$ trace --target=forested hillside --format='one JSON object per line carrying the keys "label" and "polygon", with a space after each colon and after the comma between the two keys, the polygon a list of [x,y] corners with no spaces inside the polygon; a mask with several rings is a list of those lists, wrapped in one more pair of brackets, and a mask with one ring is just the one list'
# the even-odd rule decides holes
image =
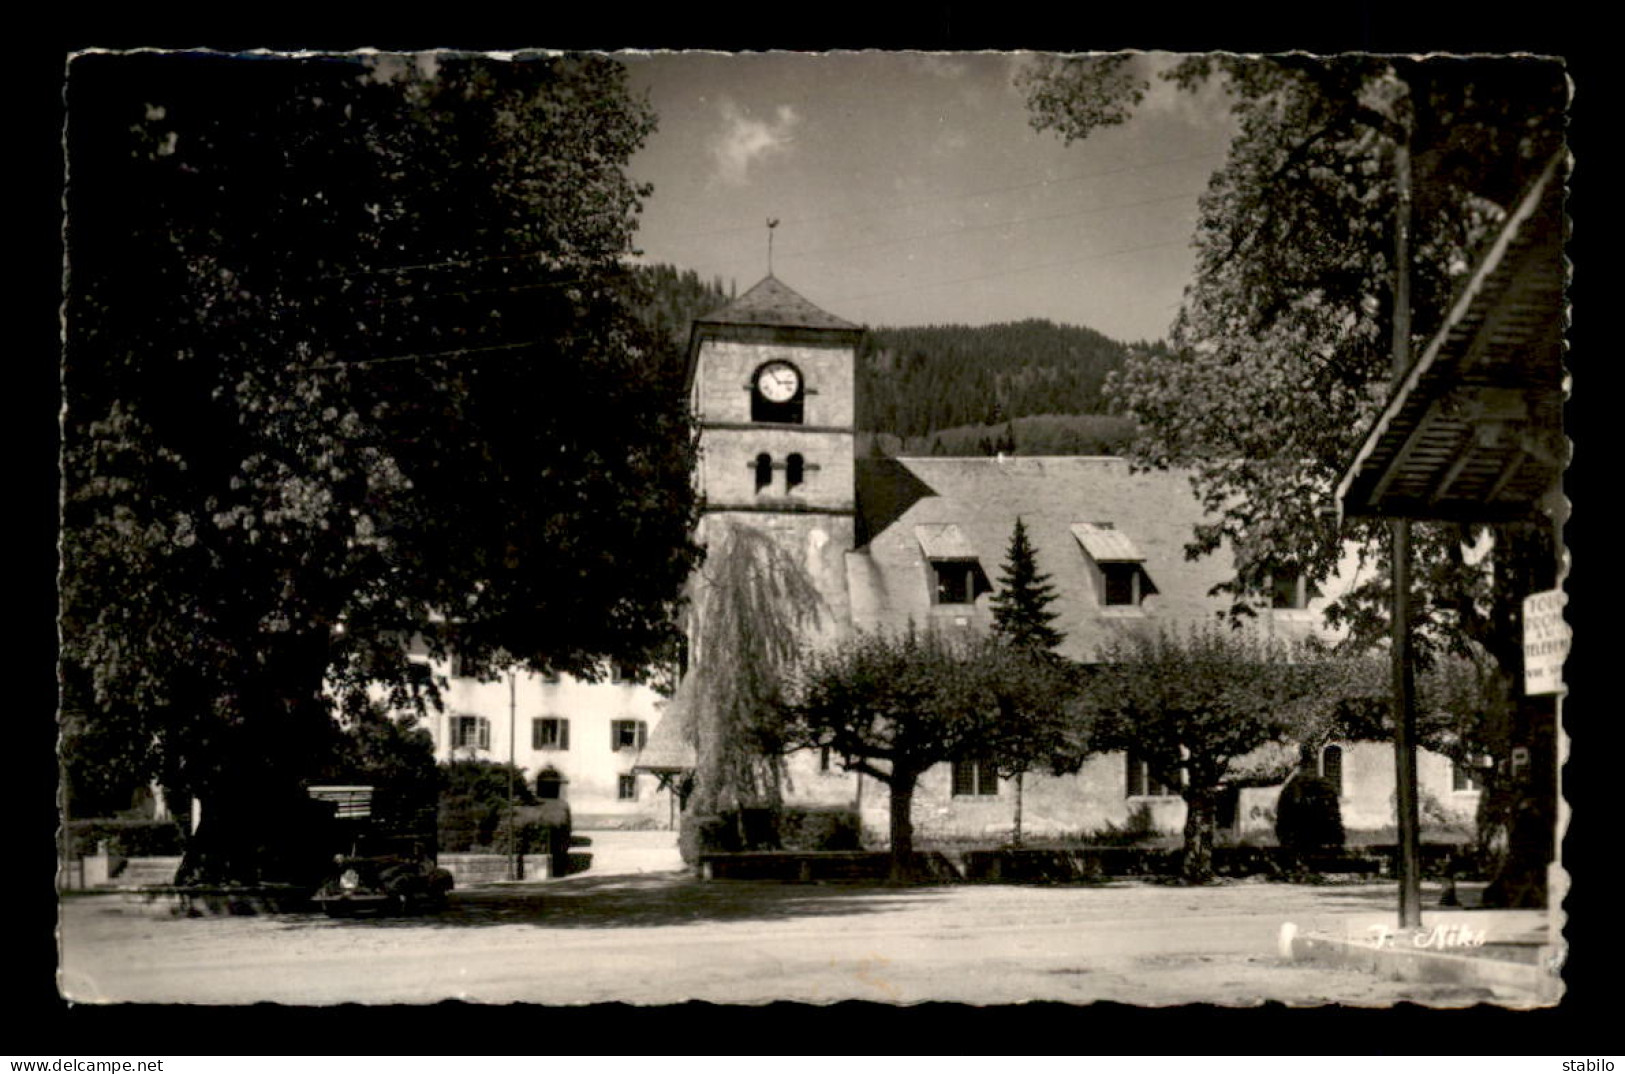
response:
{"label": "forested hillside", "polygon": [[691,322],[698,317],[716,310],[734,297],[719,278],[706,282],[693,270],[680,270],[671,265],[656,264],[636,267],[633,278],[639,283],[637,305],[639,314],[648,325],[675,343],[680,352],[687,351]]}
{"label": "forested hillside", "polygon": [[[1107,375],[1122,364],[1131,347],[1091,329],[1036,320],[976,327],[957,325],[870,329],[858,350],[857,419],[863,454],[1111,454],[1121,450],[1134,431],[1129,421],[1106,415],[1101,392]],[[657,264],[638,268],[643,316],[652,326],[685,348],[692,319],[718,309],[736,295],[719,280],[704,281],[693,271]],[[1161,342],[1133,344],[1134,349],[1161,350]]]}
{"label": "forested hillside", "polygon": [[859,351],[858,422],[861,429],[889,432],[902,437],[923,437],[938,431],[972,425],[1002,428],[1010,419],[1045,414],[1098,414],[1104,411],[1101,392],[1107,374],[1122,364],[1129,347],[1088,328],[1055,324],[1044,319],[975,327],[957,325],[871,329]]}

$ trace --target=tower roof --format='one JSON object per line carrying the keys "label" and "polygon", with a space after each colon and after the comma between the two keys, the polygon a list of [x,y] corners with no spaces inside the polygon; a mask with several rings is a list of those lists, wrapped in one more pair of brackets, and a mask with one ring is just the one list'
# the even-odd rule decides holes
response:
{"label": "tower roof", "polygon": [[697,319],[696,323],[824,329],[857,330],[859,326],[820,309],[770,274],[725,307]]}

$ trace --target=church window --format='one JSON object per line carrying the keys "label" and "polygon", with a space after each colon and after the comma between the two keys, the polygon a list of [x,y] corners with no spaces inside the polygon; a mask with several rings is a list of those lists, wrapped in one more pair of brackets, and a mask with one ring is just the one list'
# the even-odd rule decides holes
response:
{"label": "church window", "polygon": [[1126,772],[1126,797],[1157,796],[1165,796],[1176,794],[1176,790],[1165,783],[1160,775],[1152,769],[1150,762],[1136,751],[1130,749],[1125,756]]}
{"label": "church window", "polygon": [[941,605],[972,604],[979,593],[986,590],[978,584],[980,572],[976,561],[949,560],[932,562],[935,585],[935,603]]}
{"label": "church window", "polygon": [[954,797],[975,796],[994,796],[998,795],[997,774],[991,762],[977,758],[958,758],[952,762],[952,793]]}
{"label": "church window", "polygon": [[1321,775],[1333,787],[1340,798],[1343,793],[1343,759],[1341,746],[1336,745],[1327,745],[1321,753]]}
{"label": "church window", "polygon": [[1320,595],[1318,588],[1308,581],[1301,571],[1294,569],[1285,569],[1272,576],[1270,580],[1271,603],[1274,610],[1302,610],[1307,608],[1310,600]]}
{"label": "church window", "polygon": [[771,457],[765,453],[761,453],[755,459],[755,490],[759,493],[771,484],[773,467]]}
{"label": "church window", "polygon": [[787,488],[795,488],[803,483],[805,476],[805,466],[803,456],[797,452],[788,456],[786,470],[786,480]]}
{"label": "church window", "polygon": [[1139,585],[1140,566],[1136,563],[1109,562],[1100,564],[1104,585],[1102,604],[1109,606],[1135,606],[1139,604]]}

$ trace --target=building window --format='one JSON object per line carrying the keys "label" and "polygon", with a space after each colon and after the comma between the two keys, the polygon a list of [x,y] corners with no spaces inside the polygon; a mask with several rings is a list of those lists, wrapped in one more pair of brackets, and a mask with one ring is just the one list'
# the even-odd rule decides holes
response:
{"label": "building window", "polygon": [[1306,610],[1310,600],[1321,595],[1319,589],[1308,581],[1303,572],[1293,569],[1287,569],[1272,575],[1270,583],[1271,601],[1272,608],[1276,610]]}
{"label": "building window", "polygon": [[974,758],[960,758],[954,760],[952,766],[952,794],[957,797],[970,796],[996,796],[998,792],[997,774],[991,762]]}
{"label": "building window", "polygon": [[610,683],[623,683],[634,682],[637,677],[637,668],[630,664],[622,662],[612,662],[610,666]]}
{"label": "building window", "polygon": [[635,800],[637,796],[637,779],[635,774],[623,774],[618,777],[618,800]]}
{"label": "building window", "polygon": [[1328,745],[1321,752],[1320,760],[1321,766],[1320,774],[1334,789],[1339,797],[1343,797],[1343,751],[1339,745]]}
{"label": "building window", "polygon": [[454,715],[449,718],[450,742],[453,749],[467,748],[488,750],[490,746],[490,723],[485,717],[466,715]]}
{"label": "building window", "polygon": [[1125,759],[1126,769],[1126,797],[1157,796],[1168,796],[1177,794],[1177,790],[1164,782],[1160,775],[1152,769],[1150,762],[1133,750],[1127,752]]}
{"label": "building window", "polygon": [[612,750],[617,751],[628,749],[642,749],[646,742],[647,733],[645,721],[635,720],[614,720],[612,724]]}
{"label": "building window", "polygon": [[1458,792],[1475,792],[1481,790],[1476,774],[1475,769],[1456,760],[1452,765],[1452,790]]}
{"label": "building window", "polygon": [[1138,563],[1108,562],[1099,564],[1104,581],[1103,604],[1107,606],[1139,606],[1141,593],[1139,582],[1141,571]]}
{"label": "building window", "polygon": [[569,747],[569,720],[561,718],[546,717],[532,719],[532,750],[552,750],[567,751]]}
{"label": "building window", "polygon": [[820,747],[819,771],[828,773],[831,769],[831,748],[827,745]]}
{"label": "building window", "polygon": [[772,473],[773,469],[771,457],[767,453],[762,453],[757,456],[754,464],[755,480],[755,490],[758,494],[770,486],[772,482]]}
{"label": "building window", "polygon": [[786,467],[786,482],[787,488],[794,488],[802,484],[805,478],[805,465],[803,456],[797,452],[788,456]]}
{"label": "building window", "polygon": [[550,668],[543,672],[541,677],[544,684],[559,684],[561,681],[561,674]]}
{"label": "building window", "polygon": [[933,560],[931,564],[934,577],[934,603],[942,605],[973,604],[977,596],[991,589],[975,560]]}
{"label": "building window", "polygon": [[455,678],[476,678],[478,673],[474,662],[462,653],[454,651],[451,655],[451,675]]}

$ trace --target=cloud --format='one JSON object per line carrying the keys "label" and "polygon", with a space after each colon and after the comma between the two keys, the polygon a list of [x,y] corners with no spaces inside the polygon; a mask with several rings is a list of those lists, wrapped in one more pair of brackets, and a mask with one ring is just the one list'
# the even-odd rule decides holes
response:
{"label": "cloud", "polygon": [[1231,100],[1223,87],[1223,80],[1216,77],[1198,84],[1194,90],[1185,90],[1161,76],[1176,64],[1178,57],[1156,54],[1143,57],[1140,73],[1150,84],[1141,108],[1147,114],[1168,117],[1191,126],[1202,128],[1232,126]]}
{"label": "cloud", "polygon": [[793,144],[793,132],[801,119],[790,105],[779,105],[771,121],[757,118],[731,100],[723,100],[720,105],[723,124],[722,129],[712,141],[711,150],[717,165],[716,178],[726,185],[741,186],[747,182],[751,168],[766,158],[787,153]]}

